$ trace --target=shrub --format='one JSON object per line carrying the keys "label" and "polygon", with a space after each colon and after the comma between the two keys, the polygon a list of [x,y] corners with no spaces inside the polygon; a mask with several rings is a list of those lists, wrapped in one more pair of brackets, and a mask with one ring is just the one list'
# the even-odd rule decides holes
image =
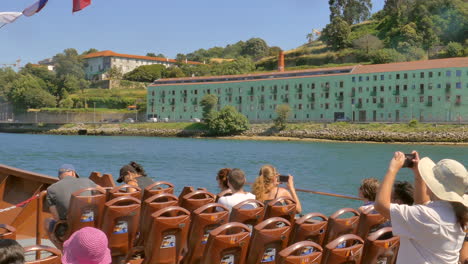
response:
{"label": "shrub", "polygon": [[276,108],[277,118],[274,119],[274,125],[278,130],[282,130],[286,128],[286,122],[291,112],[291,109],[289,105],[285,104],[281,105],[280,105]]}
{"label": "shrub", "polygon": [[370,58],[372,63],[375,64],[380,64],[393,62],[397,62],[404,61],[405,57],[397,51],[394,49],[383,49],[375,51],[371,54]]}
{"label": "shrub", "polygon": [[451,42],[447,45],[446,49],[446,53],[448,57],[459,57],[463,56],[464,50],[463,51],[463,46],[459,43],[455,42]]}
{"label": "shrub", "polygon": [[409,121],[408,125],[409,127],[413,127],[413,128],[418,126],[419,122],[415,119],[413,119]]}
{"label": "shrub", "polygon": [[225,106],[218,112],[213,112],[212,116],[207,124],[209,129],[212,134],[217,135],[223,136],[234,135],[239,134],[249,129],[249,122],[247,118],[242,114],[237,111],[233,106]]}

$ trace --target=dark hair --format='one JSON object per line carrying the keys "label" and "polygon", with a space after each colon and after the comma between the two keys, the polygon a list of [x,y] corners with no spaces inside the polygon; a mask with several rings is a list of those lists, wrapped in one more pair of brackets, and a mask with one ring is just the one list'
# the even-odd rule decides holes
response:
{"label": "dark hair", "polygon": [[219,170],[217,175],[217,179],[221,184],[224,190],[229,188],[227,184],[227,178],[228,174],[233,170],[229,168],[223,168]]}
{"label": "dark hair", "polygon": [[402,201],[402,204],[413,205],[414,201],[414,196],[413,198],[414,192],[414,188],[412,184],[410,182],[406,181],[395,181],[394,185],[393,186],[393,196],[394,194],[393,200],[394,200],[398,199]]}
{"label": "dark hair", "polygon": [[462,203],[456,202],[450,202],[454,210],[457,219],[457,223],[458,222],[464,231],[467,226],[468,222],[468,208],[464,205]]}
{"label": "dark hair", "polygon": [[370,201],[375,201],[377,191],[380,185],[379,181],[375,178],[367,178],[362,180],[361,185],[359,189],[362,193],[364,198],[368,199]]}
{"label": "dark hair", "polygon": [[234,190],[232,191],[237,191],[241,189],[245,183],[245,174],[241,169],[235,168],[231,170],[228,175],[228,181],[231,185]]}
{"label": "dark hair", "polygon": [[0,239],[0,264],[22,264],[25,262],[24,251],[23,247],[16,241],[11,239]]}
{"label": "dark hair", "polygon": [[135,169],[135,173],[136,172],[140,175],[146,177],[147,175],[142,165],[139,164],[133,161],[132,161],[128,164]]}

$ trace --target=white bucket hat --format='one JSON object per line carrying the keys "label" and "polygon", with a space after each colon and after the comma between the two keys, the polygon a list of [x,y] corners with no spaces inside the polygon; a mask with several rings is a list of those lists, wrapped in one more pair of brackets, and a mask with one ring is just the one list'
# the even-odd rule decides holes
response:
{"label": "white bucket hat", "polygon": [[428,187],[439,199],[447,201],[459,202],[468,207],[468,195],[464,196],[466,188],[468,190],[468,174],[466,168],[460,163],[451,159],[446,159],[440,160],[436,165],[429,157],[425,157],[418,162],[418,169],[424,181]]}

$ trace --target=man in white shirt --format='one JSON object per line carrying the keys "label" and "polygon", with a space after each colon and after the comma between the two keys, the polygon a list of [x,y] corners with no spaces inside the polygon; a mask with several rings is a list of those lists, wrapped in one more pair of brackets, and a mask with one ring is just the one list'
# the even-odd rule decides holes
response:
{"label": "man in white shirt", "polygon": [[228,175],[228,187],[232,190],[233,194],[230,196],[226,196],[219,198],[218,203],[223,204],[231,211],[232,207],[243,201],[250,199],[255,199],[256,197],[252,193],[243,191],[243,187],[246,181],[245,173],[242,170],[235,168]]}

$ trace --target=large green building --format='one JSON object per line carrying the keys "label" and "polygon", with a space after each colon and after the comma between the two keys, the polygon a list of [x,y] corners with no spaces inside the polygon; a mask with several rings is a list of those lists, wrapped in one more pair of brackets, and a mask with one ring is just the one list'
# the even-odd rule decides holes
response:
{"label": "large green building", "polygon": [[266,122],[276,117],[275,108],[282,104],[288,104],[292,110],[290,121],[312,121],[327,122],[342,119],[363,122],[406,122],[412,119],[416,119],[422,122],[468,122],[468,57],[375,65],[359,65],[342,67],[242,75],[162,79],[156,81],[148,87],[147,117],[167,118],[171,121],[184,121],[202,117],[200,102],[204,94],[215,94],[219,99],[218,108],[231,104],[252,122]]}

